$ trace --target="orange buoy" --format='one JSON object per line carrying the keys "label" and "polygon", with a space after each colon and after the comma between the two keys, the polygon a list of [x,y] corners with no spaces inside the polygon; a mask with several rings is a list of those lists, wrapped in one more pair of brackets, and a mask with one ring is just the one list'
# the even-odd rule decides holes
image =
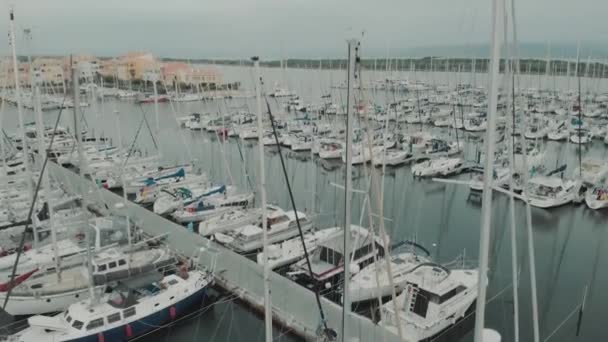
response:
{"label": "orange buoy", "polygon": [[100,342],[104,342],[105,340],[103,333],[104,332],[100,332],[99,334],[98,332],[98,341]]}

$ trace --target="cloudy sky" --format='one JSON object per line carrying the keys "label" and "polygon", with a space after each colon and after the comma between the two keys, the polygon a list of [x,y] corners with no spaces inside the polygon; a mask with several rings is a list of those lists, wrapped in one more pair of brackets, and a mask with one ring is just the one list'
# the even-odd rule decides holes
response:
{"label": "cloudy sky", "polygon": [[[459,50],[489,42],[491,0],[166,0],[14,0],[21,52],[24,47],[21,31],[25,28],[32,28],[33,36],[32,49],[35,54],[51,54],[90,53],[100,55],[116,55],[132,50],[146,50],[165,57],[215,58],[237,58],[258,55],[268,58],[287,57],[320,57],[345,55],[345,38],[365,34],[362,41],[364,53],[371,56],[405,53],[421,48],[449,46]],[[524,0],[516,2],[520,41],[546,46],[549,42],[556,47],[553,54],[561,55],[559,46],[584,41],[584,45],[602,47],[608,40],[608,25],[605,17],[608,12],[608,0]],[[7,32],[10,1],[1,1],[0,28]],[[0,44],[6,48],[0,55],[8,53],[7,34],[0,34]]]}

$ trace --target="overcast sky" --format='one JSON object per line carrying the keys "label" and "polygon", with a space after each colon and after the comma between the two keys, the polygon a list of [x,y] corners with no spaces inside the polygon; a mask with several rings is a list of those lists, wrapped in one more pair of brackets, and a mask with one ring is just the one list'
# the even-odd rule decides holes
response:
{"label": "overcast sky", "polygon": [[[98,55],[117,55],[132,50],[146,50],[165,57],[215,58],[236,58],[257,55],[264,57],[311,57],[342,56],[346,54],[345,39],[365,32],[362,42],[363,55],[385,55],[388,48],[394,55],[412,48],[444,46],[470,46],[488,43],[490,36],[490,22],[491,0],[198,0],[19,0],[14,2],[20,42],[19,51],[24,54],[21,29],[31,27],[33,34],[32,50],[37,54],[91,53]],[[583,40],[589,45],[605,45],[608,40],[608,0],[523,0],[516,3],[520,41],[557,46]],[[1,1],[0,28],[8,32],[9,1]],[[0,55],[8,54],[7,33],[0,35],[0,44],[6,48]]]}

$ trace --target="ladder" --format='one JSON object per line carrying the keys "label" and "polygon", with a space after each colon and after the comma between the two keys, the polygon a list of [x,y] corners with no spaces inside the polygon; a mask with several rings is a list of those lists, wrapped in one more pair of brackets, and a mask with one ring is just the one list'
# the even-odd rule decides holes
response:
{"label": "ladder", "polygon": [[415,305],[419,289],[417,285],[409,285],[410,298],[409,303],[409,310],[410,312],[414,312]]}

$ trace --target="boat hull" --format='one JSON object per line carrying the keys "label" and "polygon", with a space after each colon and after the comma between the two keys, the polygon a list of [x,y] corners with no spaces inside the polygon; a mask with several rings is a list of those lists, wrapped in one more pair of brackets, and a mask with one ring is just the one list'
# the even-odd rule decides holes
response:
{"label": "boat hull", "polygon": [[[85,336],[80,338],[64,340],[62,341],[87,342],[112,341],[129,341],[157,329],[191,312],[199,306],[204,300],[206,292],[206,288],[202,288],[196,292],[172,306],[163,309],[145,317],[129,323],[113,328],[109,330],[92,335]],[[173,319],[171,312],[174,311]]]}

